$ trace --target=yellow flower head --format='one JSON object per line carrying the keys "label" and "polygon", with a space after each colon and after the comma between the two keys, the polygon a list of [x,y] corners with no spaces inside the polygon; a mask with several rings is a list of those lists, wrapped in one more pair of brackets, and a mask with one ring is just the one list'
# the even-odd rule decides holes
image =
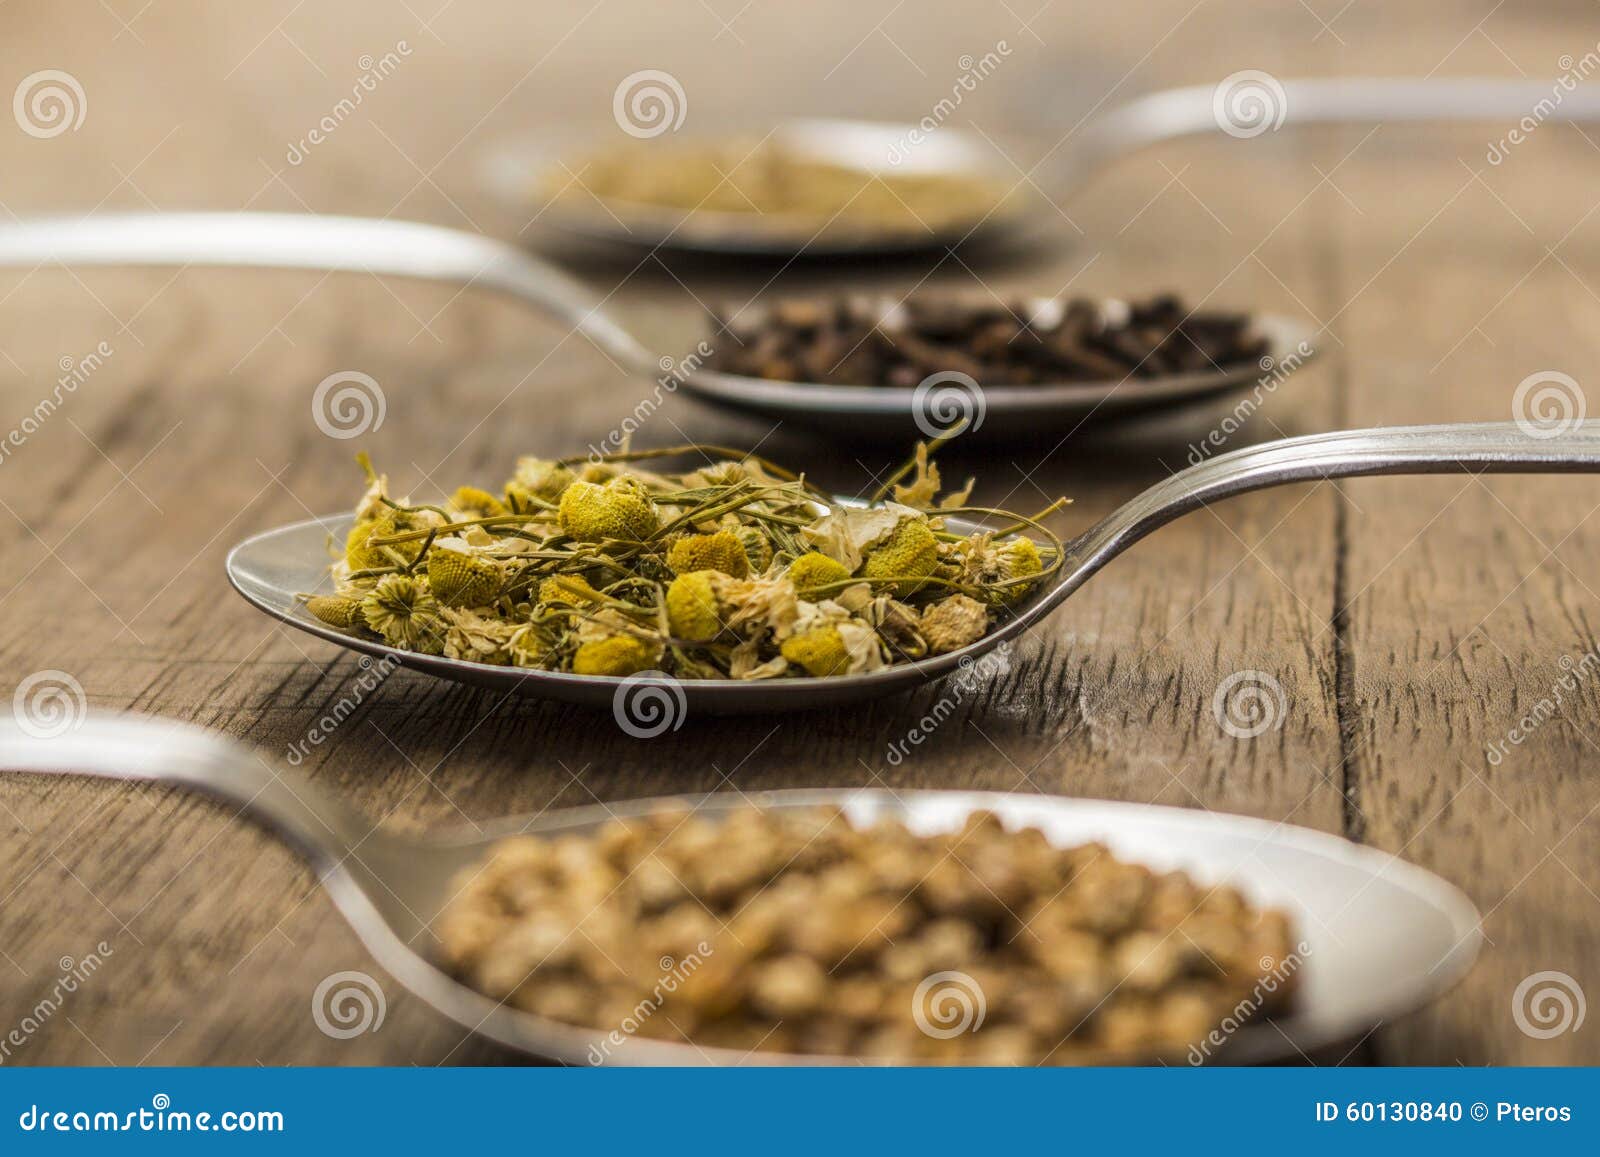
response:
{"label": "yellow flower head", "polygon": [[583,576],[576,574],[562,574],[543,579],[538,588],[538,601],[542,603],[553,603],[557,602],[580,606],[590,605],[598,602],[602,597]]}
{"label": "yellow flower head", "polygon": [[843,564],[820,552],[812,551],[798,557],[788,568],[787,575],[799,594],[805,597],[812,597],[811,592],[826,585],[850,579],[850,572]]}
{"label": "yellow flower head", "polygon": [[789,662],[798,666],[814,677],[827,677],[847,674],[850,666],[850,655],[841,634],[835,627],[829,625],[815,628],[788,638],[781,644],[781,654]]}
{"label": "yellow flower head", "polygon": [[637,541],[647,539],[658,527],[658,517],[648,493],[642,484],[630,478],[618,478],[601,485],[585,482],[574,482],[561,493],[558,514],[561,530],[575,540],[588,542],[616,539]]}
{"label": "yellow flower head", "polygon": [[451,607],[481,607],[490,604],[498,597],[502,584],[502,573],[495,562],[442,542],[436,542],[427,555],[427,571],[430,589],[438,600]]}
{"label": "yellow flower head", "polygon": [[674,637],[691,642],[709,642],[724,631],[725,621],[717,589],[720,572],[704,570],[681,575],[674,579],[667,590],[666,603],[670,628]]}
{"label": "yellow flower head", "polygon": [[907,580],[892,585],[889,590],[903,597],[913,593],[926,584],[915,580],[933,573],[939,560],[937,539],[925,520],[909,517],[901,520],[883,541],[868,552],[858,574],[866,579],[884,579],[895,578]]}
{"label": "yellow flower head", "polygon": [[361,611],[367,625],[393,646],[425,654],[442,654],[445,628],[437,603],[424,580],[407,575],[384,575],[362,600]]}
{"label": "yellow flower head", "polygon": [[677,540],[667,552],[666,564],[674,574],[680,575],[703,570],[714,570],[742,579],[749,574],[750,564],[741,540],[729,531],[719,531],[713,534],[691,535]]}
{"label": "yellow flower head", "polygon": [[507,513],[505,505],[493,495],[479,488],[470,486],[461,486],[454,492],[449,502],[450,507],[469,518],[482,518],[503,515]]}
{"label": "yellow flower head", "polygon": [[[1040,574],[1043,569],[1043,562],[1037,545],[1028,537],[1022,536],[1008,541],[997,548],[998,578],[1002,581],[1030,577]],[[1028,594],[1036,584],[1028,583],[1019,583],[993,592],[998,601],[1004,603],[1014,602]]]}
{"label": "yellow flower head", "polygon": [[345,560],[352,571],[357,571],[395,566],[397,557],[409,563],[415,560],[421,549],[422,539],[384,545],[373,544],[370,540],[424,528],[422,521],[405,512],[386,508],[374,518],[356,522],[351,528],[346,538]]}
{"label": "yellow flower head", "polygon": [[337,594],[329,596],[314,596],[306,600],[306,607],[309,613],[324,623],[342,630],[351,630],[366,626],[360,611],[361,598],[350,595]]}
{"label": "yellow flower head", "polygon": [[585,675],[627,676],[652,668],[657,663],[656,648],[646,640],[627,634],[618,634],[581,644],[573,655],[572,668],[574,673]]}

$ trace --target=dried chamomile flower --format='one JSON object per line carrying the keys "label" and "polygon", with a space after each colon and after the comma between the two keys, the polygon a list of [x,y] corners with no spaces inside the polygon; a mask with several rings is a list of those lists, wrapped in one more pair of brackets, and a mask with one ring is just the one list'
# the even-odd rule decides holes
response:
{"label": "dried chamomile flower", "polygon": [[927,443],[919,443],[915,452],[914,462],[915,476],[910,484],[896,483],[893,488],[895,502],[921,510],[950,509],[967,505],[976,482],[975,478],[969,478],[963,488],[939,499],[942,481],[938,466],[930,460]]}
{"label": "dried chamomile flower", "polygon": [[713,534],[688,535],[675,541],[667,552],[666,565],[676,575],[706,570],[715,570],[742,580],[750,573],[750,563],[740,539],[730,531],[719,531]]}
{"label": "dried chamomile flower", "polygon": [[708,570],[679,575],[666,590],[666,607],[671,631],[675,638],[691,642],[709,642],[721,635],[726,627],[722,604],[718,596],[718,587],[725,576],[715,571]]}
{"label": "dried chamomile flower", "polygon": [[809,674],[816,677],[838,676],[850,673],[851,655],[837,626],[823,625],[790,637],[784,641],[780,649],[784,659],[802,668]]}
{"label": "dried chamomile flower", "polygon": [[957,650],[981,639],[988,631],[988,612],[982,603],[965,595],[956,594],[922,609],[920,628],[931,654],[942,654]]}
{"label": "dried chamomile flower", "polygon": [[602,484],[575,481],[562,492],[559,505],[559,521],[562,531],[574,539],[585,542],[597,542],[608,539],[645,540],[658,528],[658,517],[652,500],[642,484],[632,478],[617,478]]}
{"label": "dried chamomile flower", "polygon": [[[1043,569],[1043,562],[1037,545],[1030,538],[1020,536],[1004,543],[998,550],[1000,578],[1008,582],[1041,574]],[[1019,597],[1031,590],[1031,584],[1020,584],[1003,592],[1007,602]]]}
{"label": "dried chamomile flower", "polygon": [[865,605],[857,614],[875,629],[893,657],[911,660],[922,658],[928,653],[928,645],[922,633],[920,616],[917,610],[888,596],[877,596]]}
{"label": "dried chamomile flower", "polygon": [[901,578],[907,580],[894,584],[890,589],[903,596],[915,593],[925,584],[917,580],[933,573],[939,562],[938,540],[924,519],[908,518],[900,521],[882,543],[869,551],[858,573],[862,578],[873,579]]}
{"label": "dried chamomile flower", "polygon": [[810,551],[799,556],[788,568],[786,575],[803,598],[819,588],[847,580],[851,577],[851,573],[843,564],[817,551]]}
{"label": "dried chamomile flower", "polygon": [[445,625],[437,602],[429,590],[426,580],[408,575],[384,575],[362,601],[361,610],[367,625],[393,646],[421,653],[439,655],[443,650]]}
{"label": "dried chamomile flower", "polygon": [[739,540],[744,550],[751,573],[758,574],[764,573],[772,563],[775,554],[770,538],[757,526],[738,526],[731,531]]}
{"label": "dried chamomile flower", "polygon": [[454,537],[435,540],[427,559],[427,574],[431,591],[440,602],[452,607],[480,607],[492,603],[499,594],[503,583],[503,572],[494,560],[476,554],[461,540]]}
{"label": "dried chamomile flower", "polygon": [[[389,497],[385,480],[363,459],[368,484],[343,556],[329,567],[335,593],[307,599],[307,613],[340,629],[377,634],[399,647],[475,662],[566,672],[617,675],[655,668],[685,679],[744,679],[864,673],[979,638],[991,623],[971,610],[1014,600],[1061,564],[1062,542],[1032,518],[1003,511],[950,509],[965,493],[938,502],[938,474],[924,448],[885,483],[905,501],[834,507],[819,516],[818,493],[801,475],[748,455],[678,474],[647,469],[647,461],[698,451],[706,460],[730,455],[711,446],[635,451],[628,448],[597,461],[520,459],[504,500],[467,485],[439,505],[415,505]],[[945,515],[979,513],[1041,536],[1038,540],[946,533]]]}
{"label": "dried chamomile flower", "polygon": [[506,666],[512,662],[511,642],[521,629],[521,625],[481,615],[469,609],[446,607],[440,612],[448,625],[445,636],[443,654],[448,658]]}
{"label": "dried chamomile flower", "polygon": [[628,634],[616,634],[580,644],[573,656],[571,669],[577,674],[611,676],[627,676],[656,667],[659,657],[659,648],[650,641]]}
{"label": "dried chamomile flower", "polygon": [[580,574],[560,574],[541,580],[537,592],[540,603],[563,603],[581,607],[586,607],[599,603],[604,597]]}
{"label": "dried chamomile flower", "polygon": [[506,506],[497,498],[488,492],[479,488],[470,486],[461,486],[454,493],[449,502],[450,507],[468,518],[485,518],[507,514]]}
{"label": "dried chamomile flower", "polygon": [[314,617],[331,626],[344,630],[365,628],[365,621],[361,614],[361,596],[354,594],[337,593],[333,595],[307,597],[305,601],[306,608]]}
{"label": "dried chamomile flower", "polygon": [[524,511],[538,509],[541,505],[557,501],[576,476],[569,468],[559,463],[530,456],[519,457],[513,477],[506,483],[505,489],[508,501],[517,509]]}
{"label": "dried chamomile flower", "polygon": [[422,549],[422,540],[415,540],[385,544],[374,540],[426,529],[430,525],[437,523],[437,516],[431,516],[431,512],[412,512],[385,508],[368,520],[356,522],[348,533],[345,546],[345,560],[351,571],[361,571],[409,564],[415,561]]}

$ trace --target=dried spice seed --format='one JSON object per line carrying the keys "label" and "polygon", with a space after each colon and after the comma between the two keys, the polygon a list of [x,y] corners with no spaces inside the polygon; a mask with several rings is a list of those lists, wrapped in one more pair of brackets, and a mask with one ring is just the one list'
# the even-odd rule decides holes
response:
{"label": "dried spice seed", "polygon": [[[462,875],[439,925],[444,963],[462,981],[517,1008],[604,1033],[633,1022],[649,1037],[698,1045],[933,1063],[1050,1064],[1145,1062],[1174,1059],[1222,1025],[1277,1015],[1292,1007],[1300,968],[1287,915],[1251,905],[1235,891],[1118,860],[1101,844],[1054,848],[1037,828],[1008,831],[992,813],[977,813],[957,832],[918,836],[892,820],[864,829],[852,826],[838,809],[763,809],[733,808],[717,821],[679,811],[609,822],[591,834],[507,839]],[[940,982],[958,985],[946,995],[967,1001],[967,1014],[952,1033],[938,1003]],[[645,998],[654,1014],[642,1022],[630,1016]]]}
{"label": "dried spice seed", "polygon": [[720,371],[775,380],[911,388],[936,372],[959,372],[987,386],[1149,379],[1171,374],[1221,372],[1257,362],[1271,349],[1248,315],[1193,311],[1174,295],[1163,295],[1131,304],[1083,299],[1009,302],[1000,304],[915,296],[904,301],[847,298],[775,303],[765,310],[747,308],[713,315],[714,333],[729,335],[718,342],[709,366]]}

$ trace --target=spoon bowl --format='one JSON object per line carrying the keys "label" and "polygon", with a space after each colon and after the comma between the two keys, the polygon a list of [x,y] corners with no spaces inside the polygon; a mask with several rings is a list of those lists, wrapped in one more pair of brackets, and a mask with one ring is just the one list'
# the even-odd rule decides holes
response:
{"label": "spoon bowl", "polygon": [[429,1005],[464,1028],[531,1056],[567,1064],[839,1064],[839,1057],[753,1053],[642,1038],[555,1022],[494,1002],[441,970],[432,926],[453,895],[453,877],[481,860],[494,840],[521,833],[542,837],[589,832],[613,817],[637,817],[684,805],[711,817],[748,805],[784,809],[836,804],[855,827],[894,818],[920,834],[957,830],[974,810],[993,810],[1008,827],[1037,827],[1058,847],[1102,840],[1117,855],[1161,871],[1184,870],[1201,883],[1235,885],[1254,903],[1287,909],[1302,937],[1301,997],[1290,1014],[1265,1023],[1245,1023],[1212,1058],[1225,1064],[1288,1061],[1351,1040],[1448,990],[1468,970],[1479,948],[1481,918],[1467,897],[1438,877],[1385,853],[1326,834],[1261,820],[1205,811],[1034,795],[951,791],[813,790],[634,801],[548,812],[424,838],[389,831],[261,754],[200,728],[151,717],[89,714],[48,738],[9,720],[0,725],[0,769],[166,783],[206,794],[273,831],[302,854],[361,941],[387,973]]}
{"label": "spoon bowl", "polygon": [[[685,713],[728,714],[806,710],[852,703],[905,690],[973,666],[986,652],[1021,640],[1109,562],[1156,529],[1182,515],[1239,494],[1288,483],[1383,474],[1600,472],[1600,424],[1597,420],[1558,430],[1525,429],[1517,423],[1476,423],[1344,431],[1269,442],[1201,462],[1158,482],[1064,545],[1063,565],[1032,596],[1001,612],[1001,621],[982,639],[956,651],[856,675],[742,680],[679,679],[657,672],[622,678],[504,667],[412,653],[338,631],[312,618],[296,596],[328,588],[328,535],[341,542],[353,516],[337,515],[309,520],[256,535],[232,549],[225,564],[230,582],[254,606],[291,626],[366,655],[451,680],[496,688],[506,692],[613,709],[620,722],[638,694],[666,702],[670,725],[680,725]],[[976,525],[951,517],[950,530],[968,534]]]}
{"label": "spoon bowl", "polygon": [[[502,142],[482,157],[477,168],[481,184],[509,214],[526,216],[537,203],[535,221],[564,233],[609,244],[728,257],[784,258],[800,254],[820,258],[888,256],[952,247],[980,234],[984,240],[1019,230],[1039,207],[1031,188],[1016,189],[1016,171],[982,137],[949,126],[929,135],[917,125],[842,119],[806,118],[782,121],[762,140],[788,156],[873,176],[951,177],[995,187],[994,205],[970,219],[928,224],[912,220],[897,228],[782,214],[699,209],[689,210],[581,196],[570,190],[542,201],[538,184],[550,174],[560,174],[564,184],[580,184],[585,147],[616,133],[609,123],[586,138],[533,136]],[[678,139],[662,146],[679,147]]]}
{"label": "spoon bowl", "polygon": [[[565,232],[605,243],[728,257],[772,258],[882,256],[995,240],[1053,220],[1054,205],[1073,196],[1106,168],[1137,152],[1182,138],[1202,136],[1228,140],[1327,124],[1518,122],[1532,108],[1541,108],[1543,119],[1572,123],[1600,122],[1600,96],[1577,87],[1551,107],[1548,81],[1495,78],[1354,77],[1282,79],[1247,70],[1219,82],[1153,91],[1078,119],[1034,162],[1038,149],[1015,150],[984,133],[942,123],[932,132],[923,124],[817,119],[782,121],[768,135],[792,153],[867,172],[912,171],[995,180],[1011,193],[997,199],[993,210],[974,221],[939,229],[893,230],[826,228],[753,213],[689,213],[638,207],[620,216],[595,201],[551,202],[536,217]],[[486,154],[479,167],[480,182],[509,213],[526,218],[539,173],[560,162],[568,144],[581,151],[582,141],[559,142],[549,137],[508,142]],[[616,126],[608,124],[588,139],[619,139]]]}
{"label": "spoon bowl", "polygon": [[[66,265],[203,265],[304,269],[402,276],[498,290],[572,327],[621,369],[674,390],[680,388],[708,402],[852,436],[912,440],[940,416],[916,390],[780,382],[710,371],[690,357],[674,359],[645,348],[608,309],[609,298],[534,254],[485,236],[413,222],[293,214],[204,212],[111,214],[0,223],[0,265],[31,266],[54,261]],[[1215,372],[1056,385],[980,388],[981,419],[970,423],[969,436],[1063,433],[1086,418],[1176,406],[1243,388],[1266,372],[1253,364]],[[1293,369],[1312,354],[1310,324],[1291,319],[1271,317],[1260,324],[1276,366]]]}

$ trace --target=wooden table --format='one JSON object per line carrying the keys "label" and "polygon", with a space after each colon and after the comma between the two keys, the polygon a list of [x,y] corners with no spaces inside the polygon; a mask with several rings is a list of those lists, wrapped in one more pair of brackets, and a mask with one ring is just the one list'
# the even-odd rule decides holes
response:
{"label": "wooden table", "polygon": [[[415,828],[662,792],[877,783],[1053,792],[1251,813],[1345,834],[1435,870],[1465,889],[1486,913],[1484,954],[1464,984],[1419,1016],[1380,1029],[1349,1055],[1351,1063],[1592,1063],[1600,1059],[1596,1025],[1538,1040],[1516,1028],[1512,991],[1532,972],[1558,970],[1600,995],[1599,687],[1588,678],[1496,766],[1485,756],[1596,642],[1600,491],[1587,479],[1443,477],[1289,487],[1188,517],[1119,560],[910,758],[893,767],[885,754],[942,689],[805,718],[697,719],[650,743],[628,739],[602,714],[500,697],[399,672],[372,693],[300,770],[390,823]],[[688,125],[805,112],[919,118],[952,89],[961,55],[1010,50],[959,111],[984,132],[1036,138],[1013,156],[1024,170],[1092,110],[1147,89],[1257,68],[1282,76],[1363,72],[1549,78],[1595,46],[1587,11],[1434,0],[1401,6],[1163,2],[1135,6],[824,3],[785,5],[424,1],[419,5],[14,0],[0,8],[0,88],[40,69],[66,69],[83,87],[87,114],[78,130],[40,139],[0,122],[0,199],[7,214],[215,206],[389,215],[536,238],[528,218],[497,209],[473,177],[472,161],[505,133],[590,122],[608,131],[614,85],[642,67],[670,70],[688,93]],[[74,271],[53,267],[0,273],[0,427],[17,427],[63,372],[107,343],[101,365],[0,464],[0,650],[7,688],[41,669],[70,673],[93,706],[189,719],[281,754],[356,685],[353,657],[265,621],[225,587],[222,557],[245,534],[347,505],[359,484],[350,443],[323,437],[311,419],[311,391],[331,372],[359,369],[382,383],[388,416],[365,444],[403,488],[501,479],[518,453],[567,453],[606,433],[650,390],[559,329],[486,294],[349,276],[214,271]],[[1207,303],[1304,313],[1321,325],[1325,355],[1268,398],[1230,443],[1341,426],[1510,417],[1514,389],[1531,373],[1561,370],[1589,389],[1600,344],[1600,145],[1579,130],[1547,124],[1493,166],[1485,154],[1510,124],[1443,129],[1368,127],[1175,144],[1119,165],[1060,209],[1061,245],[975,266],[966,255],[909,264],[721,268],[569,255],[662,350],[692,349],[701,301],[829,287],[983,286],[1008,291],[1135,293],[1170,287]],[[455,1063],[511,1060],[434,1014],[377,969],[296,858],[258,831],[194,797],[87,781],[5,778],[0,790],[0,1032],[36,1007],[71,960],[107,946],[103,967],[6,1057],[8,1063]],[[1181,423],[1011,447],[950,447],[953,468],[981,473],[981,498],[1029,507],[1061,492],[1078,499],[1063,527],[1080,526],[1182,463],[1215,414]],[[904,449],[831,444],[671,398],[637,441],[749,443],[782,460],[822,461],[825,484],[859,491]],[[388,1000],[382,1031],[337,1041],[314,1025],[310,994],[332,972],[375,973]],[[1211,709],[1218,682],[1236,671],[1263,671],[1284,688],[1282,724],[1251,741],[1225,734]],[[295,165],[287,154],[389,52],[400,62]]]}

